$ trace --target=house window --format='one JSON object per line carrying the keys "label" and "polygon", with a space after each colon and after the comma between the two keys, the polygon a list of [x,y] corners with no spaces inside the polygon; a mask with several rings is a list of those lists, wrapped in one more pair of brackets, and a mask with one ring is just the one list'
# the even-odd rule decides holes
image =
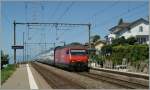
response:
{"label": "house window", "polygon": [[146,43],[146,37],[141,37],[137,38],[137,41],[140,43],[138,44],[142,44]]}
{"label": "house window", "polygon": [[145,37],[141,37],[141,42],[139,43],[143,44],[146,43],[146,38]]}
{"label": "house window", "polygon": [[143,44],[141,42],[141,38],[139,37],[138,36],[137,40],[139,44]]}
{"label": "house window", "polygon": [[149,41],[149,36],[147,36],[146,39],[146,41]]}
{"label": "house window", "polygon": [[143,43],[146,43],[146,38],[143,38]]}
{"label": "house window", "polygon": [[139,32],[143,32],[143,27],[141,25],[139,28]]}

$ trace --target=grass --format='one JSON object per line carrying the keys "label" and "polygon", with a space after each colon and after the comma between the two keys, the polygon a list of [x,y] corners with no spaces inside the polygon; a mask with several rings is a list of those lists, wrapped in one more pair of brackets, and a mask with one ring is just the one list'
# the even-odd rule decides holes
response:
{"label": "grass", "polygon": [[16,69],[16,66],[14,65],[8,65],[7,67],[1,70],[1,84],[3,84],[13,73]]}

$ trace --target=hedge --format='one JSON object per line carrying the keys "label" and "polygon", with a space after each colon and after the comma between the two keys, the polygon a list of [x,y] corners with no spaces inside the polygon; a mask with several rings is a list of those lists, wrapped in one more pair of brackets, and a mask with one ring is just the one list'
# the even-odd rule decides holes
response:
{"label": "hedge", "polygon": [[148,45],[119,45],[115,46],[107,45],[102,48],[102,53],[106,60],[107,59],[112,60],[114,64],[120,64],[122,63],[122,59],[125,58],[129,61],[127,62],[131,62],[131,64],[137,63],[141,61],[147,60],[149,57],[149,49]]}

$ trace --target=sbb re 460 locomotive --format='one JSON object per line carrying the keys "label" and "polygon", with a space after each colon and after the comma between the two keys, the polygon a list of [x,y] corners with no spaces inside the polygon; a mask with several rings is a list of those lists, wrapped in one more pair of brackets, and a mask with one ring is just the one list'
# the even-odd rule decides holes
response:
{"label": "sbb re 460 locomotive", "polygon": [[88,59],[87,48],[85,46],[81,45],[67,45],[65,46],[59,46],[55,48],[45,52],[41,54],[37,57],[37,61],[39,61],[39,62],[48,64],[63,68],[65,68],[72,71],[76,70],[79,71],[89,71],[88,62],[89,57]]}

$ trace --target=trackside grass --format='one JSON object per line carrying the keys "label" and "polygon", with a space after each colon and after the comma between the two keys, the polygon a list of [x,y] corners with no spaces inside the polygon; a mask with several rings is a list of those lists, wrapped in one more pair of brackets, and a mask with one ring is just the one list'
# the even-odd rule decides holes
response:
{"label": "trackside grass", "polygon": [[13,73],[16,69],[15,65],[8,65],[7,67],[1,70],[1,84],[3,84]]}

